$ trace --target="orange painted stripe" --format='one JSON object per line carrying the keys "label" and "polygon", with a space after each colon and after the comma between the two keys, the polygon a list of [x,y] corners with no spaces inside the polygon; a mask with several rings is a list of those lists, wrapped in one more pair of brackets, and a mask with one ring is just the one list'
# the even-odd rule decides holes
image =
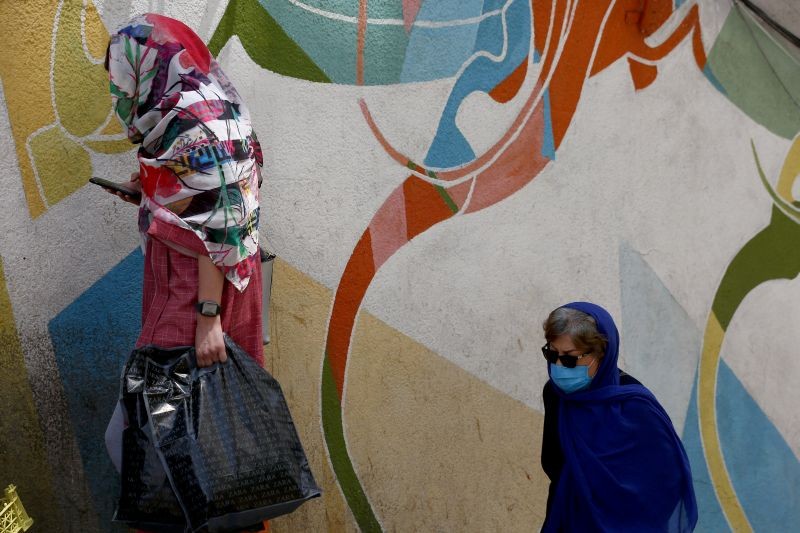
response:
{"label": "orange painted stripe", "polygon": [[356,85],[364,85],[364,54],[367,25],[367,0],[359,0],[359,8],[357,34],[357,47],[356,70]]}
{"label": "orange painted stripe", "polygon": [[521,87],[527,74],[528,56],[526,56],[517,68],[507,77],[492,89],[489,94],[494,100],[500,103],[505,103],[511,100],[517,94]]}
{"label": "orange painted stripe", "polygon": [[343,393],[344,380],[351,335],[354,328],[355,319],[365,294],[375,274],[370,231],[368,228],[358,242],[345,268],[337,289],[328,329],[328,335],[326,347],[331,366],[333,376],[341,400]]}
{"label": "orange painted stripe", "polygon": [[409,241],[434,225],[453,216],[453,212],[433,185],[414,177],[409,177],[403,184],[405,200],[407,232]]}

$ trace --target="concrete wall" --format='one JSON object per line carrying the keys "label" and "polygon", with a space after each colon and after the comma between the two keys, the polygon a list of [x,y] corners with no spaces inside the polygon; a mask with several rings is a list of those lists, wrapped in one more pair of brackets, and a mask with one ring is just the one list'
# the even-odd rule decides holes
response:
{"label": "concrete wall", "polygon": [[541,321],[552,307],[578,298],[599,302],[613,312],[622,333],[622,366],[653,390],[669,412],[690,453],[704,531],[783,531],[800,522],[795,496],[800,490],[800,357],[800,200],[800,55],[730,1],[650,1],[642,12],[637,2],[482,0],[34,1],[1,3],[0,173],[5,208],[0,211],[0,336],[0,486],[13,482],[39,531],[109,532],[117,483],[101,441],[116,393],[118,371],[138,332],[142,257],[138,250],[134,210],[85,182],[92,175],[121,179],[134,169],[134,153],[111,114],[102,59],[108,32],[147,9],[183,19],[205,39],[251,108],[266,157],[262,234],[276,255],[268,367],[281,382],[325,496],[274,522],[274,531],[532,531],[544,515],[547,482],[539,464],[545,366],[539,354]]}

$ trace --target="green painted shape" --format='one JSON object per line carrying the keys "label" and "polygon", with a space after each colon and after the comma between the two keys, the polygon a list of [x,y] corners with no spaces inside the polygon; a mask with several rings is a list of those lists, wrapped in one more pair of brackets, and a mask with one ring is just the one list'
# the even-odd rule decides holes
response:
{"label": "green painted shape", "polygon": [[708,64],[715,77],[724,88],[726,96],[738,107],[754,120],[780,136],[791,140],[800,130],[800,111],[797,104],[800,100],[800,68],[788,53],[777,46],[761,28],[752,22],[748,22],[738,9],[733,7],[708,56]]}
{"label": "green painted shape", "polygon": [[[435,185],[435,189],[444,202],[454,215],[457,213],[459,209],[457,205],[444,187]],[[438,179],[438,177],[436,173],[432,171],[428,171],[426,174],[431,178]],[[417,165],[410,161],[407,166],[413,170],[417,170]]]}
{"label": "green painted shape", "polygon": [[753,35],[758,42],[760,48],[770,65],[778,79],[781,81],[785,91],[791,96],[796,108],[799,101],[800,103],[800,67],[797,54],[793,57],[788,50],[783,49],[776,41],[774,36],[771,36],[761,27],[751,19],[747,21],[749,27],[753,28]]}
{"label": "green painted shape", "polygon": [[18,494],[29,516],[34,519],[33,531],[61,531],[65,526],[53,492],[52,472],[49,463],[22,349],[16,329],[14,317],[6,287],[3,263],[0,257],[0,490],[12,483],[16,485]]}
{"label": "green painted shape", "polygon": [[728,266],[716,294],[712,308],[722,328],[726,330],[736,310],[748,293],[764,282],[779,279],[794,279],[800,271],[800,225],[781,211],[777,206],[773,206],[772,215],[769,225],[757,234],[743,246]]}
{"label": "green painted shape", "polygon": [[210,50],[215,57],[234,34],[238,36],[245,50],[253,61],[263,68],[290,77],[317,82],[331,82],[330,78],[325,73],[284,30],[257,0],[231,0],[227,6],[225,12],[208,44]]}
{"label": "green painted shape", "polygon": [[451,197],[443,187],[439,186],[435,186],[438,193],[444,202],[454,215],[458,212],[458,207]]}
{"label": "green painted shape", "polygon": [[363,533],[381,532],[382,530],[356,474],[347,451],[342,421],[342,408],[329,360],[327,353],[324,359],[321,392],[321,405],[323,430],[332,466],[349,507],[354,516],[359,527]]}

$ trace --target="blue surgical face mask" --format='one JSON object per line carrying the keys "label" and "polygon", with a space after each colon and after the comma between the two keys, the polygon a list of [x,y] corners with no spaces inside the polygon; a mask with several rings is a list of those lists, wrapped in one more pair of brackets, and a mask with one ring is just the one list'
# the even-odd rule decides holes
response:
{"label": "blue surgical face mask", "polygon": [[568,368],[564,366],[550,363],[550,376],[552,381],[564,392],[568,394],[587,388],[590,384],[593,378],[588,375],[589,366],[577,366],[573,368]]}

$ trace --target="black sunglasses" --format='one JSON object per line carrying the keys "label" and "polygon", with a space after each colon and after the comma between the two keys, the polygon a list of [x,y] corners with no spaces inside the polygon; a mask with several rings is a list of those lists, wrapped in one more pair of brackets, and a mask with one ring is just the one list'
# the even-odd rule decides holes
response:
{"label": "black sunglasses", "polygon": [[591,352],[576,356],[568,355],[561,355],[556,351],[551,349],[548,341],[541,349],[545,359],[551,364],[555,364],[559,360],[563,366],[567,368],[576,368],[578,360],[592,354]]}

